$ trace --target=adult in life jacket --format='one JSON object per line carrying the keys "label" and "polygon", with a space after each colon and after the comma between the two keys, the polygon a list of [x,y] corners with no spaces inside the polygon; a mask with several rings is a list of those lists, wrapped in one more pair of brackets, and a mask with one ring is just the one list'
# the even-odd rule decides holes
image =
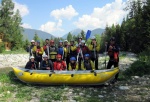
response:
{"label": "adult in life jacket", "polygon": [[88,48],[85,44],[85,40],[82,40],[81,43],[82,44],[77,47],[77,62],[79,62],[79,71],[81,68],[81,61],[84,61],[84,56],[85,54],[89,54],[90,52]]}
{"label": "adult in life jacket", "polygon": [[70,60],[69,67],[68,65],[68,70],[72,71],[73,70],[78,70],[78,66],[79,68],[77,61],[76,63],[76,58],[75,57],[71,57]]}
{"label": "adult in life jacket", "polygon": [[55,62],[56,61],[57,49],[55,45],[54,40],[50,40],[49,55],[49,59],[53,62]]}
{"label": "adult in life jacket", "polygon": [[31,56],[29,61],[26,63],[25,68],[26,69],[36,70],[38,66],[37,65],[37,64],[34,59],[34,56]]}
{"label": "adult in life jacket", "polygon": [[30,57],[30,56],[34,56],[35,58],[35,51],[34,53],[33,49],[36,45],[35,44],[35,40],[31,40],[31,45],[29,47],[29,59]]}
{"label": "adult in life jacket", "polygon": [[69,45],[67,40],[65,40],[64,43],[64,59],[62,60],[66,61],[67,67],[68,70],[68,66],[70,61],[69,51],[70,49],[70,45]]}
{"label": "adult in life jacket", "polygon": [[[111,69],[112,66],[117,67],[118,67],[119,61],[119,48],[117,44],[116,45],[116,41],[115,37],[111,37],[113,38],[110,38],[110,41],[107,45],[107,53],[109,57],[109,60],[107,65],[107,69]],[[117,81],[118,75],[118,73],[115,77],[115,81]]]}
{"label": "adult in life jacket", "polygon": [[41,61],[40,68],[42,70],[53,70],[53,64],[51,60],[49,60],[47,55],[43,55],[42,58],[43,56],[43,60]]}
{"label": "adult in life jacket", "polygon": [[100,50],[100,44],[97,43],[95,36],[92,36],[91,39],[91,44],[88,45],[88,47],[90,51],[90,59],[94,62],[95,66],[95,69],[98,70],[98,53]]}
{"label": "adult in life jacket", "polygon": [[94,64],[92,60],[90,60],[90,55],[89,54],[85,54],[84,57],[85,59],[83,63],[82,61],[84,68],[81,69],[83,70],[95,70],[95,68]]}
{"label": "adult in life jacket", "polygon": [[54,70],[66,70],[66,65],[65,61],[62,60],[62,56],[59,54],[55,57],[58,59],[54,62],[53,67],[54,65]]}
{"label": "adult in life jacket", "polygon": [[64,52],[63,41],[61,39],[58,44],[57,53],[58,55],[59,53],[62,57],[63,60],[64,58]]}
{"label": "adult in life jacket", "polygon": [[77,46],[75,46],[75,43],[73,39],[70,41],[69,52],[68,51],[69,56],[69,60],[72,56],[73,57],[77,58]]}
{"label": "adult in life jacket", "polygon": [[45,46],[44,44],[43,49],[46,55],[49,56],[48,53],[49,55],[49,39],[45,39]]}
{"label": "adult in life jacket", "polygon": [[36,61],[38,65],[38,70],[39,68],[39,64],[42,60],[42,56],[44,52],[43,47],[40,46],[40,42],[38,41],[35,43],[38,45],[34,46],[33,50],[36,54],[35,55],[35,61]]}

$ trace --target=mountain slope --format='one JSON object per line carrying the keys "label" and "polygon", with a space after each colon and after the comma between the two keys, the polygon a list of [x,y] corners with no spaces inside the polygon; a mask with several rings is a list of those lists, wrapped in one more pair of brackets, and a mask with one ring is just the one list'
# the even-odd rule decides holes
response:
{"label": "mountain slope", "polygon": [[50,36],[55,37],[53,35],[46,32],[45,32],[38,30],[25,28],[24,29],[23,33],[22,31],[24,38],[25,39],[32,40],[35,34],[35,32],[38,36],[40,38],[44,40],[48,38],[49,39],[52,37]]}
{"label": "mountain slope", "polygon": [[[91,36],[98,34],[102,34],[105,30],[105,29],[104,29],[99,28],[95,29],[91,31]],[[81,33],[82,29],[77,29],[70,31],[70,33],[73,35],[77,35],[76,36]],[[66,39],[68,34],[69,33],[68,31],[67,35],[66,33],[62,38]],[[86,35],[86,33],[88,31],[84,31]]]}

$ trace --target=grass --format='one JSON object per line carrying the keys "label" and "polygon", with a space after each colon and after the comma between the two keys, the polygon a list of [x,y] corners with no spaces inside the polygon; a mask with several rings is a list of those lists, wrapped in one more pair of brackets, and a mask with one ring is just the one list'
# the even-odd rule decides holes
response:
{"label": "grass", "polygon": [[12,51],[4,51],[1,53],[0,54],[25,54],[29,53],[22,49],[18,50]]}

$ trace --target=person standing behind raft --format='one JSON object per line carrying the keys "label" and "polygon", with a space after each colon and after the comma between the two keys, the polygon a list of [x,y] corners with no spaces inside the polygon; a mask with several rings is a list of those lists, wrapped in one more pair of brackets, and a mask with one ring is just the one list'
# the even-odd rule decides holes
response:
{"label": "person standing behind raft", "polygon": [[26,62],[25,69],[29,69],[33,70],[37,69],[37,64],[34,59],[34,56],[31,56],[29,61],[27,63]]}
{"label": "person standing behind raft", "polygon": [[34,53],[33,49],[36,45],[35,46],[35,41],[33,40],[31,40],[31,44],[29,48],[29,52],[30,54],[29,59],[30,57],[30,56],[34,56],[35,58],[35,51]]}
{"label": "person standing behind raft", "polygon": [[42,56],[44,51],[43,49],[44,48],[40,46],[40,42],[38,40],[37,42],[37,46],[34,46],[33,50],[36,54],[35,55],[35,61],[36,61],[38,65],[38,70],[39,68],[39,64],[42,60]]}
{"label": "person standing behind raft", "polygon": [[41,56],[43,57],[43,60],[41,61],[40,68],[42,70],[53,70],[53,64],[51,60],[48,60],[48,56],[46,55]]}
{"label": "person standing behind raft", "polygon": [[88,47],[90,51],[90,58],[95,64],[95,69],[98,70],[98,53],[100,50],[100,44],[97,43],[95,36],[92,36],[91,39],[92,40],[91,43]]}
{"label": "person standing behind raft", "polygon": [[58,44],[57,54],[59,54],[63,57],[61,58],[64,59],[64,52],[63,41],[61,39]]}
{"label": "person standing behind raft", "polygon": [[[109,56],[109,61],[107,65],[107,69],[111,69],[112,65],[114,65],[114,67],[118,67],[119,61],[119,48],[117,44],[116,45],[116,40],[113,36],[110,40],[110,42],[111,43],[107,44],[107,52]],[[118,75],[118,73],[115,77],[115,81],[117,81]]]}
{"label": "person standing behind raft", "polygon": [[69,55],[70,45],[68,45],[68,41],[66,39],[64,42],[64,59],[62,60],[66,61],[67,67],[68,70],[69,61],[70,63],[70,57],[69,59],[70,56]]}
{"label": "person standing behind raft", "polygon": [[53,62],[55,62],[56,61],[57,49],[55,45],[54,40],[50,40],[49,55],[49,59]]}
{"label": "person standing behind raft", "polygon": [[50,56],[48,55],[49,45],[49,39],[46,39],[45,42],[45,46],[44,44],[43,49],[45,53],[45,55]]}

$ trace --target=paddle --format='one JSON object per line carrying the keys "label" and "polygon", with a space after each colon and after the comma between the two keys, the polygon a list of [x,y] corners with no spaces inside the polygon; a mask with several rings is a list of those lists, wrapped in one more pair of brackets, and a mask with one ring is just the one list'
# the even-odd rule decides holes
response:
{"label": "paddle", "polygon": [[105,63],[104,61],[105,65],[105,69],[106,67],[106,55],[107,45],[107,41],[105,44]]}

